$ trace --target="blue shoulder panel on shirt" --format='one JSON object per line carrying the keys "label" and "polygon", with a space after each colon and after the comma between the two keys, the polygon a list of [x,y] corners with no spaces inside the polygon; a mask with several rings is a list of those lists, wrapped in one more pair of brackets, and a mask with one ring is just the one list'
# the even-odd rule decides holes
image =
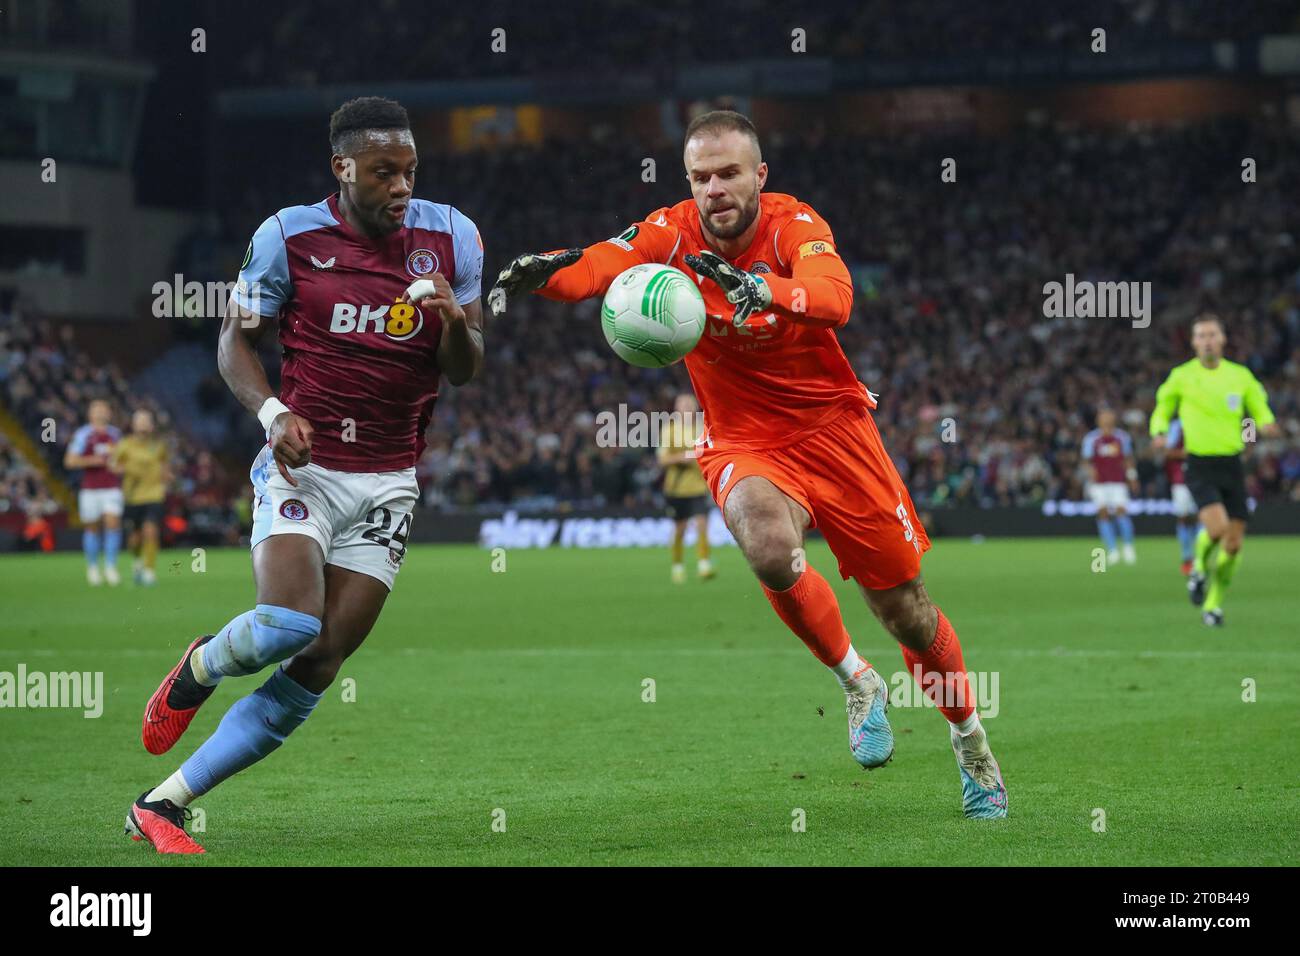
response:
{"label": "blue shoulder panel on shirt", "polygon": [[300,205],[283,208],[277,214],[285,239],[311,230],[333,226],[337,223],[328,206],[328,200],[323,200],[319,203],[309,206]]}
{"label": "blue shoulder panel on shirt", "polygon": [[477,227],[471,220],[458,210],[451,208],[453,245],[456,261],[456,273],[454,278],[453,289],[457,303],[463,305],[481,298],[481,290],[484,253]]}
{"label": "blue shoulder panel on shirt", "polygon": [[404,224],[407,228],[417,228],[446,233],[452,233],[451,222],[452,206],[435,203],[426,200],[412,198],[408,204]]}
{"label": "blue shoulder panel on shirt", "polygon": [[93,429],[92,425],[86,424],[79,427],[75,432],[69,444],[69,449],[75,454],[84,454],[87,440]]}

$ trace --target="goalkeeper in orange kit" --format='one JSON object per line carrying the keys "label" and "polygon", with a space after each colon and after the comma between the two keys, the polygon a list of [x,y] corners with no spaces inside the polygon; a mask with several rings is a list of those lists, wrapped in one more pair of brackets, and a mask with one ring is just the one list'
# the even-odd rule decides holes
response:
{"label": "goalkeeper in orange kit", "polygon": [[1007,790],[976,711],[957,635],[944,613],[931,602],[920,573],[920,558],[931,545],[873,421],[875,398],[857,378],[834,333],[851,316],[852,282],[826,222],[809,206],[791,196],[761,192],[768,174],[754,125],[738,112],[716,111],[697,116],[685,133],[684,160],[693,198],[656,211],[618,236],[582,249],[519,256],[502,271],[488,301],[494,313],[503,313],[514,298],[530,292],[569,303],[602,294],[622,271],[640,263],[667,263],[695,276],[705,300],[708,328],[685,362],[707,426],[697,443],[699,466],[723,516],[778,616],[837,677],[846,694],[851,751],[864,768],[882,766],[892,755],[895,741],[887,719],[888,685],[851,644],[832,587],[804,558],[804,534],[818,527],[838,561],[840,576],[854,579],[874,615],[899,643],[907,666],[947,719],[962,784],[964,814],[991,819],[1007,815]]}

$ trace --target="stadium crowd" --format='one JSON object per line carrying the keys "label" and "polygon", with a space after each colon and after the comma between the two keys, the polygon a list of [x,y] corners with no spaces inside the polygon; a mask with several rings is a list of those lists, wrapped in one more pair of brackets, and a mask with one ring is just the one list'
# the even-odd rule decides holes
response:
{"label": "stadium crowd", "polygon": [[[390,49],[394,24],[425,22],[428,6],[418,0],[375,0],[361,17],[347,0],[305,0],[268,6],[248,0],[225,0],[232,35],[213,42],[237,52],[226,82],[236,86],[268,83],[313,86],[342,75],[361,82],[519,76],[544,77],[578,63],[586,82],[597,75],[617,76],[637,66],[661,75],[680,66],[788,55],[794,28],[804,29],[808,48],[813,54],[879,59],[948,59],[978,50],[982,55],[1089,49],[1092,29],[1101,25],[1114,35],[1117,49],[1183,41],[1232,39],[1285,30],[1297,22],[1296,6],[1286,0],[1253,0],[1228,4],[1199,3],[1194,0],[1094,0],[1084,6],[1070,0],[1041,0],[1029,7],[1021,0],[990,0],[977,4],[905,4],[866,0],[775,6],[765,0],[735,0],[722,12],[681,0],[645,4],[636,0],[582,0],[565,4],[562,15],[551,5],[484,3],[438,16],[434,24],[403,37],[402,56],[376,56],[374,51]],[[348,44],[335,43],[339,24],[347,24]],[[251,21],[260,24],[256,32],[240,29]],[[508,55],[495,55],[504,41]]]}
{"label": "stadium crowd", "polygon": [[[929,506],[1021,504],[1084,496],[1079,447],[1100,406],[1113,406],[1138,442],[1142,496],[1168,496],[1160,461],[1146,453],[1146,420],[1156,388],[1173,365],[1189,357],[1188,320],[1202,309],[1216,310],[1228,324],[1228,357],[1247,363],[1264,381],[1288,437],[1252,449],[1249,488],[1257,498],[1300,498],[1300,257],[1290,225],[1300,220],[1291,184],[1300,172],[1300,135],[1275,115],[1176,127],[1078,130],[1031,124],[1008,136],[894,134],[888,137],[832,135],[814,125],[797,137],[770,131],[763,140],[771,190],[792,192],[825,214],[856,277],[855,314],[838,336],[860,377],[881,399],[877,420],[916,498]],[[602,339],[594,301],[570,308],[533,298],[490,325],[487,373],[464,389],[444,389],[419,469],[429,505],[453,508],[645,505],[655,500],[657,475],[650,451],[597,447],[595,416],[602,411],[667,409],[688,380],[682,367],[651,373],[616,362]],[[416,194],[453,202],[479,223],[487,248],[484,289],[509,258],[519,252],[593,242],[682,197],[677,143],[635,144],[597,129],[589,141],[490,148],[465,155],[424,149]],[[1071,275],[1081,279],[1151,282],[1152,324],[1141,330],[1121,319],[1051,319],[1044,316],[1042,285]],[[262,173],[225,190],[240,200],[224,221],[228,259],[236,262],[249,233],[268,211],[295,199],[310,202],[331,191],[323,170],[287,163],[282,180]],[[959,184],[940,182],[939,157],[959,157]],[[1257,159],[1257,182],[1242,182],[1242,156]],[[642,159],[655,157],[658,182],[642,182]]]}
{"label": "stadium crowd", "polygon": [[[842,138],[815,134],[801,142],[773,139],[764,151],[772,169],[768,189],[793,192],[826,214],[857,277],[854,316],[838,335],[860,378],[880,396],[879,425],[917,500],[930,506],[1020,504],[1084,496],[1079,447],[1100,406],[1113,406],[1138,442],[1143,495],[1168,496],[1158,460],[1146,453],[1146,423],[1156,388],[1173,365],[1189,357],[1188,320],[1200,310],[1216,310],[1227,322],[1230,358],[1247,363],[1263,380],[1288,437],[1252,449],[1249,490],[1258,498],[1300,498],[1300,253],[1291,230],[1300,217],[1292,184],[1300,172],[1300,135],[1263,118],[1254,123],[1220,122],[1174,130],[1070,131],[1031,128],[1006,139]],[[651,453],[597,448],[593,415],[601,410],[670,408],[673,392],[687,384],[682,368],[646,373],[613,360],[602,340],[593,301],[573,308],[535,299],[491,326],[488,374],[464,389],[447,390],[435,414],[434,443],[422,464],[431,503],[550,503],[567,500],[646,504],[655,490]],[[522,150],[435,162],[430,180],[482,223],[495,268],[516,252],[592,241],[681,196],[680,186],[644,190],[637,180],[638,161],[612,145]],[[1154,304],[1148,329],[1121,319],[1047,319],[1041,287],[1068,274],[1100,280],[1151,281]],[[938,156],[960,156],[960,188],[938,181]],[[1258,158],[1258,182],[1242,183],[1240,157]],[[629,186],[590,191],[590,182],[617,183],[621,176]]]}
{"label": "stadium crowd", "polygon": [[[1113,406],[1137,441],[1142,496],[1167,497],[1163,468],[1147,448],[1146,421],[1156,388],[1173,365],[1189,357],[1188,320],[1206,308],[1225,318],[1229,357],[1247,364],[1263,379],[1287,437],[1255,446],[1247,456],[1250,492],[1258,499],[1300,499],[1300,257],[1293,226],[1299,219],[1300,135],[1279,117],[1263,115],[1170,128],[1065,129],[1034,123],[1006,136],[896,134],[888,137],[832,135],[814,125],[797,136],[767,133],[768,190],[793,192],[827,216],[857,284],[853,317],[838,335],[859,376],[880,398],[877,421],[919,507],[1031,505],[1047,500],[1084,498],[1080,444],[1101,406]],[[594,301],[570,308],[533,297],[489,325],[486,374],[464,388],[443,390],[418,470],[427,506],[484,510],[649,505],[658,501],[658,471],[652,449],[601,448],[596,442],[597,413],[666,410],[688,381],[684,368],[642,371],[617,362],[603,342]],[[677,143],[638,144],[604,134],[589,141],[492,148],[464,155],[423,148],[417,194],[454,203],[479,223],[486,245],[485,291],[504,262],[519,252],[592,242],[683,196]],[[122,376],[75,353],[64,331],[0,316],[6,344],[0,351],[0,386],[31,428],[49,414],[67,437],[91,392],[108,389],[130,408]],[[323,166],[301,164],[291,143],[281,166],[223,186],[235,198],[198,249],[200,278],[229,279],[214,262],[237,264],[251,231],[272,209],[319,199],[332,189]],[[1151,282],[1151,326],[1137,329],[1125,319],[1052,319],[1044,316],[1042,285],[1066,278]],[[260,437],[256,423],[214,379],[198,383],[204,408],[226,403],[231,437],[218,451],[228,463],[224,507],[245,506],[244,465]],[[194,488],[220,469],[212,455],[179,446]],[[939,158],[958,157],[958,183],[940,182]],[[656,157],[658,182],[642,182],[642,158]],[[1242,156],[1257,160],[1257,182],[1242,182]],[[262,354],[275,365],[274,342]]]}
{"label": "stadium crowd", "polygon": [[[0,394],[6,407],[45,455],[44,469],[20,455],[0,435],[0,510],[47,516],[59,510],[43,476],[46,471],[76,488],[78,478],[63,469],[63,457],[74,432],[85,423],[89,403],[96,398],[108,399],[113,411],[113,423],[126,433],[132,411],[143,408],[152,412],[158,431],[167,438],[174,481],[168,497],[164,538],[227,543],[237,539],[241,522],[240,509],[232,493],[234,485],[213,451],[198,446],[172,427],[170,412],[157,398],[134,391],[114,362],[97,362],[77,346],[72,326],[40,318],[21,302],[11,302],[0,308]],[[53,441],[39,440],[52,434]]]}

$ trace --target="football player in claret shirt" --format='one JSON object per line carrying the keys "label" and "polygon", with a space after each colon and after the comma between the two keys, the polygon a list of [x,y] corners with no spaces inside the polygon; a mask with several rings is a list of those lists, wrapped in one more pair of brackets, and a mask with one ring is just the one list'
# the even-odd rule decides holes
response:
{"label": "football player in claret shirt", "polygon": [[[88,423],[76,431],[66,450],[64,468],[81,471],[78,511],[83,527],[83,548],[87,564],[87,581],[94,587],[105,581],[112,587],[121,581],[116,565],[122,537],[123,494],[120,475],[113,470],[112,453],[121,436],[120,430],[111,423],[112,412],[109,403],[102,399],[95,399],[88,406]],[[103,566],[102,576],[99,565],[102,543]]]}
{"label": "football player in claret shirt", "polygon": [[1097,427],[1086,434],[1082,443],[1081,456],[1090,471],[1089,494],[1097,508],[1097,526],[1110,563],[1118,563],[1121,557],[1116,532],[1117,527],[1123,543],[1122,557],[1125,563],[1132,564],[1136,561],[1133,521],[1128,513],[1130,488],[1137,489],[1137,474],[1131,437],[1125,431],[1116,428],[1116,413],[1106,408],[1097,414]]}
{"label": "football player in claret shirt", "polygon": [[[255,494],[252,552],[257,603],[215,633],[194,639],[147,704],[141,729],[144,746],[155,755],[170,750],[219,681],[273,669],[264,684],[232,705],[216,730],[174,774],[132,804],[126,830],[164,852],[203,853],[183,828],[188,802],[274,751],[312,712],[345,658],[357,650],[377,620],[402,562],[418,491],[414,475],[442,373],[456,386],[473,379],[484,361],[480,293],[483,249],[474,223],[449,205],[413,198],[417,156],[405,109],[391,100],[368,97],[345,102],[330,121],[331,164],[340,191],[311,206],[290,206],[269,217],[253,235],[220,333],[218,366],[235,396],[264,426],[268,437],[250,472]],[[281,395],[274,396],[253,344],[276,318],[284,354]],[[435,292],[411,303],[405,290],[416,279],[432,280]]]}
{"label": "football player in claret shirt", "polygon": [[753,124],[738,112],[714,111],[695,118],[685,132],[684,161],[692,198],[656,211],[614,238],[583,248],[519,256],[504,269],[488,299],[493,312],[505,311],[514,297],[531,292],[568,303],[603,294],[622,271],[640,263],[669,263],[697,280],[706,305],[708,328],[685,362],[706,423],[697,458],[711,493],[777,615],[837,677],[846,695],[851,751],[867,769],[885,764],[894,751],[886,681],[853,648],[831,585],[804,558],[804,534],[812,526],[820,529],[837,559],[840,576],[854,579],[869,607],[900,645],[909,669],[947,718],[959,769],[964,814],[988,818],[1006,816],[1008,795],[975,707],[956,630],[930,599],[920,574],[921,556],[930,543],[874,424],[875,397],[859,382],[834,333],[851,315],[852,283],[829,226],[810,206],[789,195],[762,192],[768,173]]}

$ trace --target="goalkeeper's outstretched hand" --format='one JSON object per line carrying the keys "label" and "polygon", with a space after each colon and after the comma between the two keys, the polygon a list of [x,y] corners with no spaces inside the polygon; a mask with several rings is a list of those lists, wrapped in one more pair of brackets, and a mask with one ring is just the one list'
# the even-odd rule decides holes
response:
{"label": "goalkeeper's outstretched hand", "polygon": [[715,253],[705,250],[698,256],[689,254],[685,256],[686,263],[699,274],[713,281],[723,289],[729,302],[734,305],[733,324],[740,327],[752,315],[770,307],[772,300],[772,290],[760,276],[737,268]]}
{"label": "goalkeeper's outstretched hand", "polygon": [[510,302],[543,286],[555,272],[578,261],[584,252],[580,247],[556,253],[525,254],[515,258],[499,273],[497,281],[488,296],[488,304],[493,316],[499,316],[505,312]]}

